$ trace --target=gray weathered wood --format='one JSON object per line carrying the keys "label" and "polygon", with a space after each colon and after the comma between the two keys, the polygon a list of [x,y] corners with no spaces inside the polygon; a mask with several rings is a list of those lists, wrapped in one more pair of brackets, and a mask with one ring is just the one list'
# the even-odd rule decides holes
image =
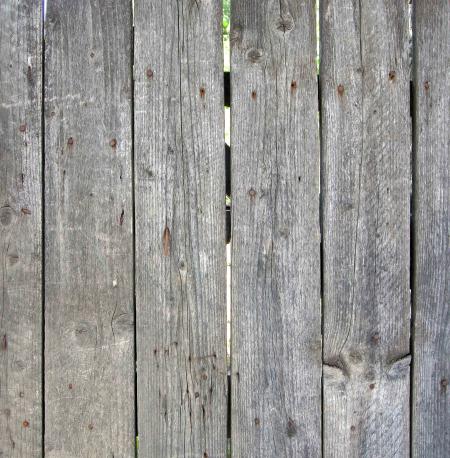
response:
{"label": "gray weathered wood", "polygon": [[450,389],[448,385],[450,378],[450,336],[449,287],[450,275],[449,218],[450,198],[449,194],[450,164],[449,158],[450,144],[450,5],[448,0],[415,1],[414,46],[414,94],[415,98],[414,117],[414,149],[415,153],[414,184],[414,253],[414,310],[415,314],[414,341],[413,404],[413,456],[432,458],[450,456]]}
{"label": "gray weathered wood", "polygon": [[232,455],[238,457],[282,457],[319,456],[321,447],[321,417],[320,412],[321,376],[320,247],[319,218],[319,166],[315,7],[312,1],[234,0],[232,4],[231,61],[232,91],[232,197],[233,201],[232,312]]}
{"label": "gray weathered wood", "polygon": [[219,1],[161,0],[151,2],[136,0],[135,5],[135,165],[136,213],[136,279],[139,454],[147,457],[224,457],[226,452],[226,384],[225,217],[225,186],[223,144],[223,60],[221,34],[221,5]]}
{"label": "gray weathered wood", "polygon": [[48,5],[46,24],[45,83],[45,270],[45,447],[46,457],[132,457],[135,449],[133,286],[131,108],[132,87],[131,74],[131,1],[99,0],[52,0]]}
{"label": "gray weathered wood", "polygon": [[0,4],[0,235],[0,457],[41,457],[42,445],[42,338],[42,244],[41,125],[42,37],[40,0],[3,0]]}
{"label": "gray weathered wood", "polygon": [[409,288],[410,200],[410,157],[411,137],[409,103],[409,59],[408,2],[385,0],[378,2],[367,0],[323,0],[321,4],[321,64],[323,232],[324,383],[323,394],[324,456],[355,457],[409,456],[409,364],[410,292]]}

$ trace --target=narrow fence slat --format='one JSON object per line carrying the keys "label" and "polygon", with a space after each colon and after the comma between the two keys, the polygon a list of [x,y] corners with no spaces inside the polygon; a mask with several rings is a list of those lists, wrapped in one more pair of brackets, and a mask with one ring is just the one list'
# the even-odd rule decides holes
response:
{"label": "narrow fence slat", "polygon": [[134,375],[134,340],[132,207],[131,56],[132,18],[131,1],[79,1],[53,0],[47,5],[45,68],[45,278],[45,449],[47,457],[92,456],[133,457],[135,448]]}
{"label": "narrow fence slat", "polygon": [[221,28],[221,2],[161,0],[155,2],[135,1],[135,160],[136,232],[136,291],[139,454],[145,457],[226,457],[226,320],[225,195],[223,78],[223,58]]}
{"label": "narrow fence slat", "polygon": [[348,457],[409,456],[409,398],[410,260],[410,161],[411,139],[409,91],[410,80],[408,2],[384,1],[323,0],[321,4],[321,69],[323,233],[324,384],[323,393],[324,456]]}
{"label": "narrow fence slat", "polygon": [[450,252],[449,241],[450,127],[450,76],[449,72],[450,56],[450,5],[448,0],[436,0],[430,1],[416,0],[414,15],[414,120],[414,151],[415,155],[414,170],[414,261],[414,364],[412,397],[413,413],[413,456],[432,458],[450,456],[450,389],[448,385],[450,378],[450,319],[449,306]]}
{"label": "narrow fence slat", "polygon": [[0,457],[40,457],[42,450],[42,269],[42,203],[41,107],[42,55],[41,1],[5,0],[0,3],[0,242]]}
{"label": "narrow fence slat", "polygon": [[232,235],[232,455],[238,457],[320,456],[321,447],[321,339],[318,108],[316,60],[316,19],[314,2],[305,1],[233,0],[231,41],[232,115],[231,121],[233,230]]}

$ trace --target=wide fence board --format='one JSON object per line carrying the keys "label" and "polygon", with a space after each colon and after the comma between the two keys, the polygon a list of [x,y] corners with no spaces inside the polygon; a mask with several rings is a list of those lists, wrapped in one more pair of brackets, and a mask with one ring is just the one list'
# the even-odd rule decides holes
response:
{"label": "wide fence board", "polygon": [[135,449],[133,264],[132,147],[132,74],[131,70],[132,20],[132,1],[52,0],[47,6],[45,42],[45,371],[45,457],[101,456],[132,457]]}
{"label": "wide fence board", "polygon": [[232,4],[231,61],[232,101],[231,137],[232,169],[232,389],[231,425],[232,429],[232,455],[238,457],[319,456],[321,447],[321,319],[320,286],[319,175],[318,111],[316,61],[316,23],[314,2],[307,1],[234,0]]}
{"label": "wide fence board", "polygon": [[0,3],[0,237],[0,457],[40,457],[42,449],[42,247],[42,220],[41,101],[41,82],[42,30],[40,1],[5,0]]}
{"label": "wide fence board", "polygon": [[409,456],[409,406],[410,254],[411,130],[409,95],[410,81],[408,3],[403,1],[381,1],[323,0],[321,4],[321,91],[323,226],[323,309],[324,316],[323,447],[324,456],[353,457]]}
{"label": "wide fence board", "polygon": [[223,87],[223,57],[221,31],[221,2],[161,0],[152,3],[139,0],[135,2],[135,193],[136,211],[136,292],[139,455],[151,457],[220,457],[226,455],[226,308],[224,132]]}
{"label": "wide fence board", "polygon": [[414,353],[412,399],[412,451],[414,457],[438,458],[450,455],[450,401],[448,384],[450,377],[450,326],[449,295],[450,249],[449,244],[450,124],[450,3],[446,0],[429,1],[419,0],[415,2],[413,34],[415,38],[414,65],[414,155],[414,288]]}

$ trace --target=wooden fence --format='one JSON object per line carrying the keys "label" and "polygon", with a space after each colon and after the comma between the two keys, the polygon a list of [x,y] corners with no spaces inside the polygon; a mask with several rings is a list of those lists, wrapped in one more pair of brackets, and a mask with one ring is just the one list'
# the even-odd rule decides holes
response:
{"label": "wooden fence", "polygon": [[316,4],[314,0],[233,0],[231,42],[231,187],[232,211],[231,354],[227,357],[225,227],[224,95],[221,1],[217,0],[133,0],[114,0],[48,0],[45,20],[40,0],[1,0],[0,9],[0,457],[6,457],[198,457],[450,457],[449,183],[450,111],[450,8],[448,0],[414,0],[411,26],[409,0],[322,0],[320,6],[320,73],[317,68]]}

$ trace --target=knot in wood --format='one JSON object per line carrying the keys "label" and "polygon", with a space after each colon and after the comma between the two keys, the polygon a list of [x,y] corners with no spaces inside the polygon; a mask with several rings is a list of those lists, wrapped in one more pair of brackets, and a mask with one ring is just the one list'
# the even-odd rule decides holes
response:
{"label": "knot in wood", "polygon": [[279,17],[276,23],[276,29],[281,32],[285,33],[289,32],[294,29],[295,23],[291,15],[289,13]]}
{"label": "knot in wood", "polygon": [[248,61],[252,63],[259,63],[261,60],[262,62],[263,55],[263,51],[260,49],[255,48],[251,48],[247,51],[247,55],[246,56]]}

